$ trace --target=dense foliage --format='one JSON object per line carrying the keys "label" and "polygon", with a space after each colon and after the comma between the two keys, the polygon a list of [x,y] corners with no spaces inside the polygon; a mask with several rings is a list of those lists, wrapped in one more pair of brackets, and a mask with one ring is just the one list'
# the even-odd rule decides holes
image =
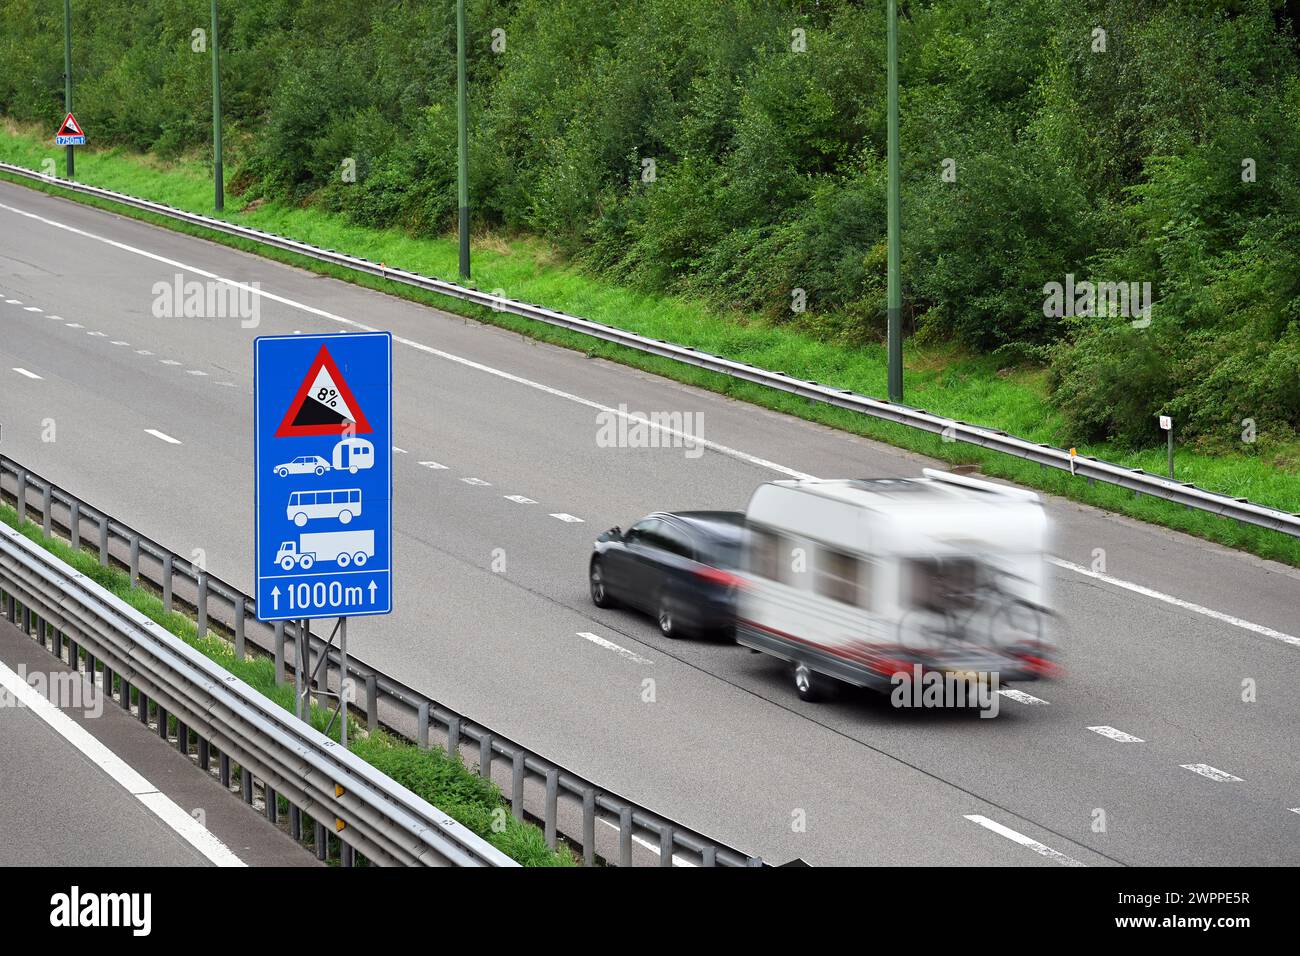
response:
{"label": "dense foliage", "polygon": [[[1112,436],[1138,445],[1155,440],[1154,414],[1168,411],[1207,446],[1237,444],[1248,418],[1262,438],[1293,435],[1300,418],[1300,80],[1294,19],[1300,7],[1280,0],[911,0],[900,25],[905,307],[915,336],[1050,363],[1055,397],[1079,440]],[[603,272],[635,285],[699,295],[853,344],[882,336],[885,286],[885,92],[883,3],[836,0],[469,0],[472,195],[477,222],[543,234]],[[237,189],[247,195],[319,203],[361,222],[440,233],[455,221],[455,26],[452,0],[223,0],[224,95]],[[198,0],[74,0],[76,111],[98,144],[118,143],[169,155],[202,146],[209,139],[209,62],[191,48],[209,7]],[[0,0],[0,113],[55,123],[62,105],[62,5],[34,0]],[[1047,315],[1045,285],[1073,280],[1151,284],[1150,323],[1128,314]],[[347,158],[356,162],[356,182],[341,175]]]}

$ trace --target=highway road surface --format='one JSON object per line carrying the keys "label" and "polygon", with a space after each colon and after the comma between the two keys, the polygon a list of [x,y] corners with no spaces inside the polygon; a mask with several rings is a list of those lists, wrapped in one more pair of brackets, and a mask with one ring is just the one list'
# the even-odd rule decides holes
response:
{"label": "highway road surface", "polygon": [[[722,642],[664,640],[648,619],[590,605],[584,571],[594,535],[658,509],[741,508],[760,482],[800,474],[828,477],[913,476],[933,461],[403,301],[11,185],[0,183],[0,449],[182,554],[201,552],[213,574],[252,589],[252,341],[254,335],[386,329],[395,335],[395,614],[353,622],[350,649],[383,669],[565,766],[676,820],[777,863],[798,857],[814,864],[1232,865],[1300,863],[1300,700],[1300,576],[1292,569],[1062,500],[1047,501],[1056,527],[1055,603],[1061,614],[1065,678],[1014,688],[995,719],[936,711],[897,711],[864,692],[826,705],[801,704],[777,661]],[[233,318],[155,318],[155,284],[182,281],[256,283],[257,328]],[[698,415],[707,449],[601,447],[599,416],[624,404],[630,413],[679,412]]]}
{"label": "highway road surface", "polygon": [[316,866],[314,857],[220,786],[130,714],[109,700],[6,620],[0,619],[0,866]]}

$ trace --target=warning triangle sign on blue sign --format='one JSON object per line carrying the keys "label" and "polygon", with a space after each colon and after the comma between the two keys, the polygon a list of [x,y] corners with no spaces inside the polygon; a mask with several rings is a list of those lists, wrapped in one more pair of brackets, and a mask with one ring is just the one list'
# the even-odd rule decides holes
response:
{"label": "warning triangle sign on blue sign", "polygon": [[371,433],[373,429],[327,348],[322,346],[306,375],[275,434],[277,438]]}

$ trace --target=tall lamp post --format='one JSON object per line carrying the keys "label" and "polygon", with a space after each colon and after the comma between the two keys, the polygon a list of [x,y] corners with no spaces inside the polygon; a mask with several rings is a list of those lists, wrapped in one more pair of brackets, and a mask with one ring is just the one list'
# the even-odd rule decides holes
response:
{"label": "tall lamp post", "polygon": [[467,110],[466,45],[466,33],[464,0],[457,0],[457,49],[458,121],[458,202],[459,224],[459,274],[462,279],[470,279],[469,206],[467,166],[468,160]]}
{"label": "tall lamp post", "polygon": [[[72,111],[71,35],[71,0],[64,0],[64,17],[65,91],[65,112],[70,115]],[[66,149],[66,177],[71,180],[74,176],[74,148],[71,144]]]}
{"label": "tall lamp post", "polygon": [[212,74],[214,167],[214,205],[217,212],[224,211],[224,190],[221,101],[218,14],[217,0],[211,0],[211,28]]}
{"label": "tall lamp post", "polygon": [[898,74],[897,51],[897,0],[887,0],[888,12],[887,43],[888,71],[887,79],[888,141],[887,146],[888,188],[887,211],[888,257],[887,308],[888,395],[891,402],[901,403],[903,399],[902,335],[901,322],[901,247],[900,224]]}

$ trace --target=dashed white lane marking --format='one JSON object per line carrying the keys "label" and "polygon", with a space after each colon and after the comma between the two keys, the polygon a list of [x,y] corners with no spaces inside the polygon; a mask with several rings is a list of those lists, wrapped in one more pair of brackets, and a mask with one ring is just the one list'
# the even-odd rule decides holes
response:
{"label": "dashed white lane marking", "polygon": [[151,356],[154,354],[152,351],[145,349],[139,349],[134,351],[138,354],[144,356]]}
{"label": "dashed white lane marking", "polygon": [[[659,846],[644,838],[636,835],[631,835],[631,841],[647,849],[658,856],[662,856]],[[695,863],[675,853],[672,858],[673,866],[696,867]],[[601,818],[600,821],[616,831],[620,831],[620,827],[611,821]]]}
{"label": "dashed white lane marking", "polygon": [[129,346],[130,343],[124,340],[113,340],[110,344],[114,346]]}
{"label": "dashed white lane marking", "polygon": [[65,323],[68,328],[76,329],[80,329],[84,328],[83,324],[72,322]]}
{"label": "dashed white lane marking", "polygon": [[522,495],[505,495],[504,498],[511,501],[522,504],[536,504],[537,501]]}
{"label": "dashed white lane marking", "polygon": [[46,317],[51,320],[63,322],[64,321],[63,317],[53,314],[49,314],[47,313]]}
{"label": "dashed white lane marking", "polygon": [[13,371],[30,379],[37,380],[42,380],[42,376],[20,367],[13,367]]}
{"label": "dashed white lane marking", "polygon": [[33,306],[24,307],[24,311],[38,313],[43,311],[41,308]]}
{"label": "dashed white lane marking", "polygon": [[91,331],[87,331],[87,335],[93,337],[107,337],[105,333],[100,331],[89,330]]}
{"label": "dashed white lane marking", "polygon": [[1206,764],[1198,764],[1180,765],[1183,769],[1187,769],[1214,781],[1219,782],[1243,782],[1243,778],[1234,775]]}
{"label": "dashed white lane marking", "polygon": [[432,461],[419,461],[418,464],[432,470],[446,470],[448,466]]}
{"label": "dashed white lane marking", "polygon": [[1014,689],[1002,689],[998,691],[999,695],[1018,702],[1029,705],[1048,705],[1047,701],[1033,696],[1022,691]]}
{"label": "dashed white lane marking", "polygon": [[610,650],[638,664],[652,664],[653,662],[615,643],[590,632],[577,632],[577,636],[605,649]]}
{"label": "dashed white lane marking", "polygon": [[151,435],[167,443],[178,445],[183,443],[179,440],[174,438],[156,429],[145,429],[146,433]]}
{"label": "dashed white lane marking", "polygon": [[1130,743],[1141,743],[1145,742],[1143,739],[1129,734],[1107,725],[1099,725],[1097,726],[1089,726],[1087,729],[1100,735],[1119,742]]}
{"label": "dashed white lane marking", "polygon": [[548,515],[563,522],[570,523],[584,523],[584,519],[565,513],[555,513]]}
{"label": "dashed white lane marking", "polygon": [[171,366],[178,366],[182,364],[179,360],[165,359],[161,359],[160,364]]}
{"label": "dashed white lane marking", "polygon": [[490,486],[490,483],[480,478],[474,477],[464,477],[459,480],[465,483],[477,486]]}
{"label": "dashed white lane marking", "polygon": [[396,453],[401,454],[408,454],[407,450],[400,448],[397,446],[392,446],[392,450]]}
{"label": "dashed white lane marking", "polygon": [[1260,625],[1130,582],[1122,580],[1058,558],[1048,558],[1052,563],[1058,566],[1101,581],[1208,617],[1215,620],[1278,640],[1295,647],[1300,647],[1300,638]]}
{"label": "dashed white lane marking", "polygon": [[[394,336],[394,341],[423,352],[527,387],[653,428],[728,456],[798,479],[813,479],[813,476],[745,452],[671,428],[643,417],[447,352],[401,336]],[[225,278],[212,272],[80,229],[0,202],[0,208],[59,229],[232,286],[241,290],[359,330],[374,332],[379,329],[250,285]],[[1136,584],[1102,574],[1069,562],[1053,558],[1056,565],[1183,608],[1300,647],[1299,638],[1163,594]]]}
{"label": "dashed white lane marking", "polygon": [[205,371],[194,369],[186,370],[186,374],[198,377],[205,377],[209,374]]}
{"label": "dashed white lane marking", "polygon": [[236,867],[247,865],[219,839],[96,738],[55,706],[4,664],[0,662],[0,682],[14,699],[74,747],[114,781],[151,811],[167,826],[215,865]]}
{"label": "dashed white lane marking", "polygon": [[1290,812],[1300,814],[1300,807],[1296,807],[1298,808],[1289,808]]}
{"label": "dashed white lane marking", "polygon": [[22,302],[20,300],[12,299],[5,299],[6,304],[15,305],[22,305]]}
{"label": "dashed white lane marking", "polygon": [[235,382],[227,381],[221,381],[221,382],[214,383],[220,387],[238,387]]}
{"label": "dashed white lane marking", "polygon": [[966,819],[1032,850],[1038,854],[1065,866],[1076,867],[1082,867],[1086,865],[1068,856],[982,815],[964,815]]}

